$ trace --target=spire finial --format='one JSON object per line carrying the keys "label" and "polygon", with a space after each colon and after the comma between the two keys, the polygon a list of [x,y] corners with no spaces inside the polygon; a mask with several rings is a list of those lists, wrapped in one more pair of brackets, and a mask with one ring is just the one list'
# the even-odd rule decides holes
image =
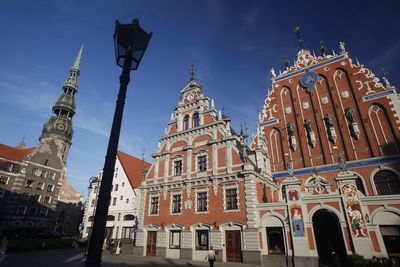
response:
{"label": "spire finial", "polygon": [[80,60],[81,62],[82,54],[84,45],[82,42],[82,44],[79,51],[75,61],[72,67],[74,69],[79,70],[80,68]]}
{"label": "spire finial", "polygon": [[296,44],[298,48],[298,49],[303,50],[301,49],[305,49],[306,44],[301,31],[301,27],[300,26],[296,26],[293,30],[293,32],[297,33],[296,34]]}
{"label": "spire finial", "polygon": [[195,80],[195,77],[196,71],[194,67],[195,65],[195,58],[196,57],[192,56],[192,60],[191,67],[189,71],[190,77],[191,75],[190,79],[191,81]]}

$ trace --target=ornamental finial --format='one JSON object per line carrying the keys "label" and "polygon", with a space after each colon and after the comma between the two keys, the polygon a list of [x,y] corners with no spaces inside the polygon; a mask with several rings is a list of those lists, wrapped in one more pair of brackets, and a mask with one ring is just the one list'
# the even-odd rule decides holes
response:
{"label": "ornamental finial", "polygon": [[301,50],[305,49],[306,45],[305,41],[303,37],[303,35],[301,31],[301,27],[300,26],[296,26],[293,30],[296,34],[296,40],[297,48]]}
{"label": "ornamental finial", "polygon": [[196,80],[195,79],[195,77],[196,71],[194,67],[195,65],[195,59],[193,55],[192,60],[191,67],[189,71],[189,73],[191,77],[190,76],[190,81]]}

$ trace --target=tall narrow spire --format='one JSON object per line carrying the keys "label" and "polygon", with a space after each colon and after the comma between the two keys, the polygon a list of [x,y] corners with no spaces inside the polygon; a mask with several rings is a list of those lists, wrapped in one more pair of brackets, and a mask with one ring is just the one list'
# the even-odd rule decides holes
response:
{"label": "tall narrow spire", "polygon": [[84,45],[82,42],[82,44],[79,51],[75,61],[72,67],[72,69],[78,70],[79,72],[80,68],[80,64],[82,56],[82,54]]}
{"label": "tall narrow spire", "polygon": [[83,50],[83,44],[82,44],[74,63],[69,72],[69,75],[63,86],[61,95],[60,96],[52,108],[53,113],[52,116],[43,127],[42,134],[39,139],[41,144],[52,138],[56,139],[56,141],[60,150],[60,154],[65,162],[66,162],[68,151],[71,144],[73,134],[72,119],[75,114],[76,107],[75,96],[78,90],[78,78],[80,74],[80,66]]}
{"label": "tall narrow spire", "polygon": [[189,71],[190,77],[190,81],[191,81],[195,80],[195,76],[196,72],[194,65],[195,67],[195,59],[196,58],[192,57],[192,61],[190,70]]}
{"label": "tall narrow spire", "polygon": [[296,34],[296,44],[298,48],[299,49],[301,50],[306,48],[306,43],[303,36],[301,29],[301,27],[300,26],[296,26],[293,30]]}

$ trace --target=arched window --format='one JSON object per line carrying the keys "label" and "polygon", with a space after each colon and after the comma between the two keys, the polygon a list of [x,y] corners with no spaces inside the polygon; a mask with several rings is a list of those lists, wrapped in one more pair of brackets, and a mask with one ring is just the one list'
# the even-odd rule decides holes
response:
{"label": "arched window", "polygon": [[357,190],[364,194],[365,196],[366,194],[365,189],[361,178],[359,177],[357,177],[355,181],[356,183]]}
{"label": "arched window", "polygon": [[190,129],[189,128],[189,117],[187,114],[184,118],[183,122],[184,130]]}
{"label": "arched window", "polygon": [[128,214],[124,216],[123,219],[125,221],[134,220],[135,218],[135,216],[131,214]]}
{"label": "arched window", "polygon": [[393,171],[387,170],[380,170],[375,174],[374,179],[374,180],[378,195],[383,195],[400,194],[400,183],[399,178]]}
{"label": "arched window", "polygon": [[198,127],[200,125],[200,121],[199,114],[196,112],[193,116],[193,127]]}
{"label": "arched window", "polygon": [[108,215],[107,217],[107,221],[114,221],[115,219],[116,218],[112,215]]}

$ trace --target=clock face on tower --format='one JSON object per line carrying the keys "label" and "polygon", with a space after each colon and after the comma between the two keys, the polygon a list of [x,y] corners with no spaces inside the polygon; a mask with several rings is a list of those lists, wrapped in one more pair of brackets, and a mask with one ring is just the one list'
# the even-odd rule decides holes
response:
{"label": "clock face on tower", "polygon": [[303,87],[307,88],[307,92],[308,90],[309,92],[315,89],[315,85],[318,80],[318,74],[314,72],[307,71],[300,79],[300,83]]}
{"label": "clock face on tower", "polygon": [[58,123],[56,127],[57,127],[58,130],[63,131],[65,129],[65,125],[62,123]]}

